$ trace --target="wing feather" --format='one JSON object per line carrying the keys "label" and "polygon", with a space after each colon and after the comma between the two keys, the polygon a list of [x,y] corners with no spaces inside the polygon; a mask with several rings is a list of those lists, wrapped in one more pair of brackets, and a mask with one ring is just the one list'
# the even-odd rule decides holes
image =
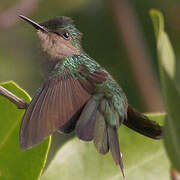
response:
{"label": "wing feather", "polygon": [[38,143],[44,139],[49,135],[58,129],[64,126],[76,113],[80,109],[81,109],[91,96],[82,86],[79,81],[73,78],[69,71],[65,69],[63,73],[59,76],[55,78],[46,81],[43,85],[42,89],[36,94],[25,113],[21,126],[20,133],[20,143],[22,149],[26,149]]}

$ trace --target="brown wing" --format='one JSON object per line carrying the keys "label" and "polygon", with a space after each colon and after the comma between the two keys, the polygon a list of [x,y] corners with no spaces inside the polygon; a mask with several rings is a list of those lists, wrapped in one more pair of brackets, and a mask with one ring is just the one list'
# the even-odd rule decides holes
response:
{"label": "brown wing", "polygon": [[38,143],[62,126],[66,124],[72,117],[87,101],[91,96],[82,86],[79,81],[74,79],[68,71],[69,70],[65,70],[60,76],[49,80],[44,83],[43,86],[37,93],[30,104],[23,118],[20,131],[20,144],[22,149],[26,149]]}
{"label": "brown wing", "polygon": [[[77,124],[77,128],[79,125],[80,130],[79,133],[82,133],[83,136],[83,137],[79,139],[83,139],[83,140],[87,138],[88,139],[90,138],[91,134],[87,133],[87,131],[82,129],[87,129],[83,127],[81,129],[81,125],[85,126],[85,122],[88,124],[86,124],[89,128],[89,124],[87,122],[89,119],[89,123],[90,121],[92,126],[93,126],[93,119],[91,119],[91,116],[90,114],[88,117],[88,115],[84,109],[86,109],[87,104],[81,108],[67,123],[59,128],[58,131],[65,133],[69,133],[73,131],[75,128],[77,121],[80,122],[78,121],[82,122],[82,124],[80,123]],[[108,75],[108,74],[103,71],[98,69],[91,73],[85,65],[82,64],[78,67],[80,67],[80,72],[83,77],[85,73],[86,74],[86,78],[84,79],[79,79],[79,81],[84,89],[91,94],[94,94],[95,86],[95,84],[99,83],[103,83]],[[92,113],[92,117],[95,117],[95,112],[93,115]],[[88,132],[91,132],[90,128],[89,130],[88,128]],[[88,112],[91,108],[89,108],[88,106]],[[86,134],[83,135],[83,132],[84,133]],[[85,119],[84,117],[85,114]],[[95,107],[91,107],[93,108]],[[97,107],[96,108],[97,110]]]}

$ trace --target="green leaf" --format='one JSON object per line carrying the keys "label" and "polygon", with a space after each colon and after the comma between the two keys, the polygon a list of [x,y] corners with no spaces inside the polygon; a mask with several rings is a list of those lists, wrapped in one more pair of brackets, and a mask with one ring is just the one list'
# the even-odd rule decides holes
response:
{"label": "green leaf", "polygon": [[[114,162],[110,153],[106,155],[102,155],[97,152],[92,142],[83,142],[78,139],[74,137],[71,141],[67,142],[59,151],[54,158],[48,168],[42,176],[40,180],[45,180],[60,179],[67,180],[71,179],[76,180],[84,180],[82,179],[91,180],[104,180],[108,179],[114,180],[118,179],[123,179],[119,166],[116,166]],[[164,150],[162,141],[158,140],[153,140],[149,138],[143,136],[129,129],[122,125],[119,129],[119,135],[121,150],[123,157],[124,164],[125,168],[125,172],[126,180],[135,180],[133,179],[144,180],[161,179],[165,180],[169,179],[168,173],[169,163]],[[150,118],[159,122],[162,122],[165,116],[161,114],[155,115],[150,114]]]}
{"label": "green leaf", "polygon": [[[19,141],[18,143],[19,137],[19,133],[20,123],[22,119],[23,113],[24,115],[24,110],[17,109],[17,107],[3,96],[0,96],[0,125],[1,129],[0,132],[0,179],[7,180],[37,180],[39,177],[44,166],[50,143],[50,138],[49,138],[39,145],[36,146],[31,149],[27,150],[23,152],[20,148]],[[13,82],[8,82],[0,84],[0,85],[4,87],[19,97],[24,98],[28,102],[30,102],[30,96],[23,90]]]}
{"label": "green leaf", "polygon": [[65,143],[74,137],[75,137],[75,134],[74,133],[66,134],[66,135],[58,133],[59,132],[54,132],[51,137],[51,145],[49,149],[48,155],[46,161],[45,168],[44,166],[43,172],[46,171],[46,170],[51,162],[52,161],[59,150]]}
{"label": "green leaf", "polygon": [[180,171],[180,109],[179,111],[180,103],[180,94],[178,88],[178,81],[177,83],[175,79],[176,71],[176,61],[172,46],[171,45],[170,41],[167,34],[164,30],[164,21],[163,16],[160,11],[155,10],[151,10],[150,13],[151,17],[153,21],[155,32],[157,40],[157,48],[159,60],[159,63],[160,75],[162,87],[165,103],[167,113],[167,117],[165,121],[164,130],[164,142],[165,146],[173,167]]}

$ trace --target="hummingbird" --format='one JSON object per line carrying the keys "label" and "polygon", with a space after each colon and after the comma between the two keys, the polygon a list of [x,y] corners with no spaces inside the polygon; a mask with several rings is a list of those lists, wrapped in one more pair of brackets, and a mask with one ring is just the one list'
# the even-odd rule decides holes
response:
{"label": "hummingbird", "polygon": [[126,96],[122,89],[112,76],[97,62],[84,51],[81,45],[82,33],[76,28],[72,19],[64,16],[59,16],[42,23],[37,23],[30,19],[20,14],[21,18],[31,24],[36,30],[43,51],[48,60],[51,67],[41,87],[37,90],[24,115],[21,123],[19,139],[21,148],[24,150],[38,144],[54,132],[67,133],[74,131],[78,138],[84,141],[93,141],[98,152],[104,155],[110,151],[116,164],[119,165],[124,177],[124,171],[121,153],[119,143],[118,132],[119,126],[124,125],[133,130],[141,134],[154,139],[160,139],[162,136],[162,127],[157,123],[148,119],[149,118],[139,112],[129,104]]}

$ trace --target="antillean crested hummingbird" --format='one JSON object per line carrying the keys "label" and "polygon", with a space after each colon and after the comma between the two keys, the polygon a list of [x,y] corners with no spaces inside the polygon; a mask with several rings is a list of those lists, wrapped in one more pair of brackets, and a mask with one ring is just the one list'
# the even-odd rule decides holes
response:
{"label": "antillean crested hummingbird", "polygon": [[75,130],[75,132],[79,139],[86,141],[93,141],[98,153],[105,154],[110,150],[115,163],[120,166],[123,176],[124,175],[122,159],[120,151],[118,135],[118,127],[122,124],[146,136],[156,139],[160,139],[162,136],[162,128],[155,122],[150,120],[145,116],[137,111],[129,105],[125,94],[121,88],[109,73],[92,58],[85,53],[81,45],[81,41],[82,33],[75,27],[71,18],[62,16],[53,18],[48,21],[39,24],[31,20],[24,16],[20,15],[20,17],[35,27],[43,50],[49,61],[53,65],[48,74],[41,88],[38,89],[27,109],[22,120],[20,131],[20,144],[22,149],[27,149],[39,143],[48,136],[54,132],[57,131],[64,133],[69,133]]}

